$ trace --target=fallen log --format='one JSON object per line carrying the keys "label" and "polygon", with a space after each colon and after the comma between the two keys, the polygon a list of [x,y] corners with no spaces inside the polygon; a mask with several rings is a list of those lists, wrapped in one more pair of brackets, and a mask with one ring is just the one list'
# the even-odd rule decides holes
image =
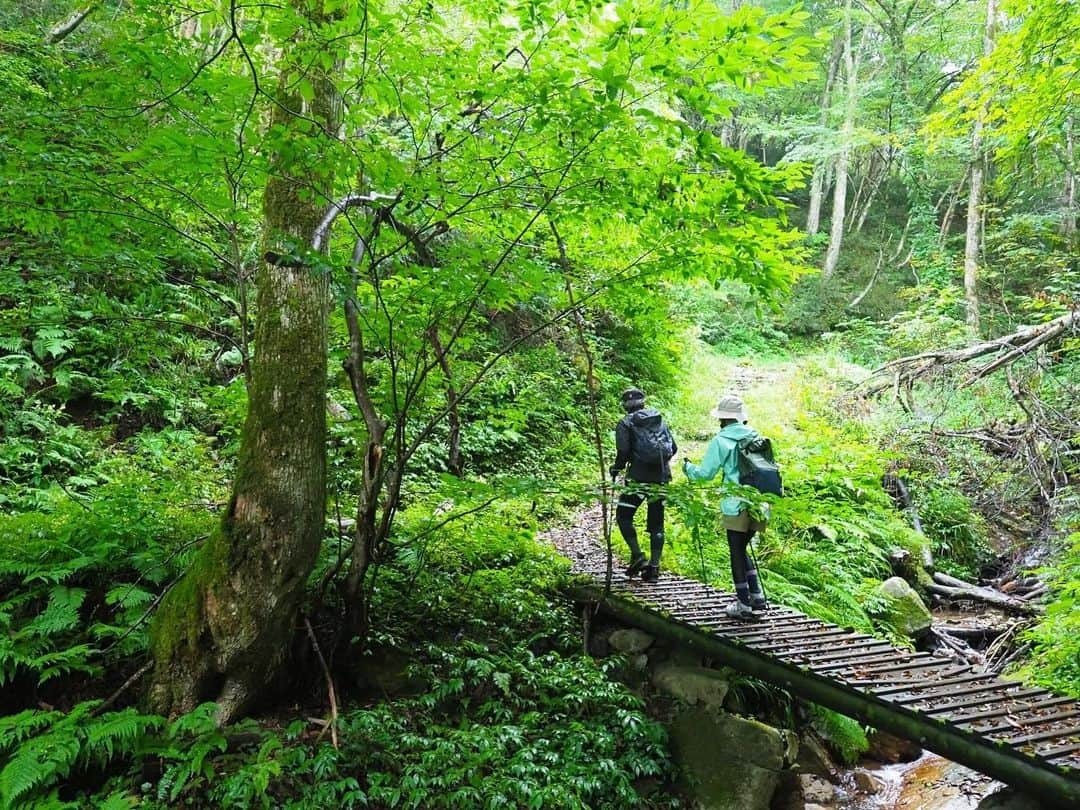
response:
{"label": "fallen log", "polygon": [[989,355],[997,356],[970,372],[958,387],[963,388],[1029,354],[1052,341],[1066,336],[1080,328],[1080,309],[1075,309],[1047,323],[1023,328],[1007,335],[961,348],[934,350],[893,360],[875,369],[864,383],[867,395],[873,395],[890,388],[909,388],[915,380],[947,366],[966,363]]}
{"label": "fallen log", "polygon": [[935,572],[933,576],[934,582],[928,585],[927,589],[932,593],[949,598],[975,601],[1009,611],[1025,615],[1032,615],[1043,612],[1039,607],[1011,597],[994,589],[972,584],[940,572]]}

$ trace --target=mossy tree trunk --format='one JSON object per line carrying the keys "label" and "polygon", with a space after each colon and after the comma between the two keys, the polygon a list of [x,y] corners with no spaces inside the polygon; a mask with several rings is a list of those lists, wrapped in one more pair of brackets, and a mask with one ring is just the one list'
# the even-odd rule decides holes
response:
{"label": "mossy tree trunk", "polygon": [[[256,276],[256,327],[247,416],[232,495],[219,530],[200,551],[191,569],[163,601],[152,627],[152,650],[156,664],[149,696],[151,709],[164,714],[186,712],[205,700],[218,701],[218,722],[227,723],[249,710],[260,699],[282,664],[294,632],[298,609],[322,539],[325,507],[328,279],[306,261],[263,263]],[[342,103],[328,70],[317,68],[321,61],[300,58],[312,45],[301,32],[282,52],[278,95],[270,117],[275,151],[264,196],[266,256],[302,254],[308,249],[333,193],[326,153],[338,135]],[[297,73],[303,70],[314,91],[305,99],[298,93]],[[295,4],[315,29],[321,20],[305,3]]]}

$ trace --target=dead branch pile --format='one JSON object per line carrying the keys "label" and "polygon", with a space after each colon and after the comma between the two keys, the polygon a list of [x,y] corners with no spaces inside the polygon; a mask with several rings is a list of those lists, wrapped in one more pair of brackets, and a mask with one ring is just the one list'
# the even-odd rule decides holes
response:
{"label": "dead branch pile", "polygon": [[893,360],[875,369],[865,384],[865,394],[872,396],[891,388],[897,391],[910,388],[915,381],[951,366],[962,364],[991,355],[997,356],[970,372],[958,385],[963,388],[1016,361],[1033,353],[1040,347],[1080,330],[1080,309],[1074,309],[1070,312],[1045,324],[1024,328],[1007,335],[959,349],[938,349]]}
{"label": "dead branch pile", "polygon": [[[1024,416],[1022,421],[996,421],[981,427],[958,430],[932,426],[927,433],[938,438],[958,438],[977,442],[988,452],[1021,468],[1044,506],[1049,506],[1059,491],[1068,483],[1070,471],[1075,475],[1080,451],[1074,444],[1076,435],[1080,435],[1080,408],[1064,406],[1058,407],[1039,396],[1036,390],[1014,375],[1012,365],[1016,360],[1033,355],[1040,357],[1039,372],[1045,372],[1053,364],[1041,355],[1052,343],[1080,333],[1080,308],[1080,304],[1068,313],[1044,324],[1024,328],[1007,335],[960,349],[938,349],[893,360],[876,369],[860,388],[863,396],[873,396],[891,388],[895,399],[909,412],[915,409],[912,389],[916,381],[938,378],[953,380],[947,373],[959,368],[962,375],[955,387],[963,388],[998,371],[1004,372],[1012,398]],[[1064,401],[1080,401],[1080,390],[1074,391],[1069,381],[1057,379],[1058,383],[1070,390]],[[965,365],[981,358],[982,363],[969,370]]]}

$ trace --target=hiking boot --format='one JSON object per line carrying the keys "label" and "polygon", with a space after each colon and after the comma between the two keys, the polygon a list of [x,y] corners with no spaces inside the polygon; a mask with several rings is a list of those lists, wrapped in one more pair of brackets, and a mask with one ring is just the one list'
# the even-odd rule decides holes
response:
{"label": "hiking boot", "polygon": [[647,558],[642,554],[633,559],[625,571],[627,578],[632,578],[646,568],[647,562]]}
{"label": "hiking boot", "polygon": [[730,618],[742,620],[749,620],[753,618],[753,610],[751,606],[738,600],[736,600],[725,609],[725,614]]}
{"label": "hiking boot", "polygon": [[750,605],[753,610],[758,611],[766,610],[768,606],[767,600],[762,592],[750,592]]}
{"label": "hiking boot", "polygon": [[652,583],[657,581],[659,577],[659,567],[656,565],[648,565],[642,574],[641,578],[642,582],[648,582]]}

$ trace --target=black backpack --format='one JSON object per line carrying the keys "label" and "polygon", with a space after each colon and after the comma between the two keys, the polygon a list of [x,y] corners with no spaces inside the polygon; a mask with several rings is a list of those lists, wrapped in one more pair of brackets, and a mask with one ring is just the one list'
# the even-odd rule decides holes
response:
{"label": "black backpack", "polygon": [[783,496],[783,486],[779,468],[775,461],[771,441],[764,437],[753,435],[740,440],[736,443],[740,485],[753,487],[761,492]]}
{"label": "black backpack", "polygon": [[660,467],[667,463],[674,453],[674,447],[672,435],[657,411],[647,417],[629,420],[632,437],[632,459],[635,464],[650,467]]}

